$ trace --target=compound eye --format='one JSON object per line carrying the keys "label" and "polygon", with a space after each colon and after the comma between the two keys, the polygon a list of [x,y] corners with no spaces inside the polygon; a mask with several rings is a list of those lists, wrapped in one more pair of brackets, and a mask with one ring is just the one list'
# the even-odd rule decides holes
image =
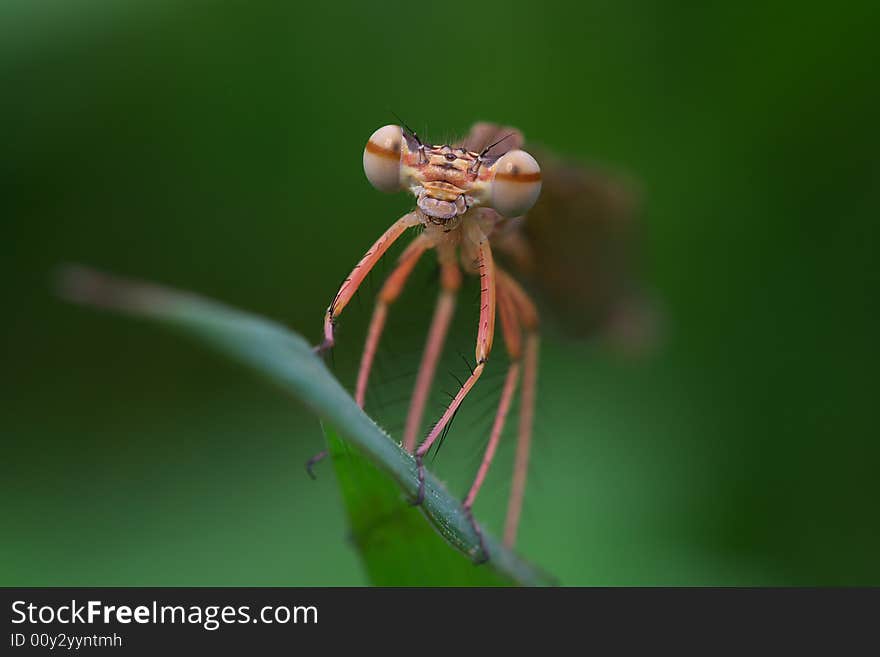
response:
{"label": "compound eye", "polygon": [[401,189],[400,169],[403,141],[403,132],[400,126],[394,125],[387,125],[373,132],[365,147],[363,157],[363,164],[365,173],[370,183],[377,189],[384,192],[395,192]]}
{"label": "compound eye", "polygon": [[535,159],[525,151],[519,150],[511,150],[502,156],[494,165],[494,175],[491,185],[491,204],[493,208],[505,217],[516,217],[524,214],[535,204],[541,189],[541,176],[540,167]]}

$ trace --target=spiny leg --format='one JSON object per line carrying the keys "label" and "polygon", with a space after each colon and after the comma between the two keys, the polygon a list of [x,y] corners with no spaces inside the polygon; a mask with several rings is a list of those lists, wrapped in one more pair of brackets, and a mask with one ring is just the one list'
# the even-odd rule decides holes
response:
{"label": "spiny leg", "polygon": [[[324,337],[322,341],[314,350],[318,353],[325,352],[334,345],[334,323],[353,296],[367,275],[390,246],[408,229],[421,223],[416,213],[408,213],[399,219],[386,230],[367,252],[344,281],[325,314],[324,325]],[[314,479],[313,467],[329,454],[328,450],[324,450],[310,459],[306,464],[307,473]]]}
{"label": "spiny leg", "polygon": [[461,284],[461,273],[452,252],[452,257],[445,257],[441,262],[441,290],[432,320],[418,372],[417,377],[406,420],[403,442],[404,449],[412,454],[415,447],[417,435],[421,426],[424,410],[434,377],[438,360],[442,351],[449,325],[454,312],[456,294]]}
{"label": "spiny leg", "polygon": [[480,299],[481,303],[475,354],[477,364],[441,417],[415,452],[415,458],[418,470],[418,492],[414,504],[420,504],[424,498],[424,457],[450,421],[465,397],[482,374],[491,349],[494,336],[495,312],[495,267],[489,242],[476,223],[467,225],[465,238],[471,240],[476,256],[476,262],[480,278]]}
{"label": "spiny leg", "polygon": [[396,221],[373,245],[355,267],[343,283],[333,301],[325,313],[324,326],[324,339],[316,350],[321,353],[332,347],[334,343],[334,323],[353,296],[367,275],[390,246],[409,228],[416,226],[421,223],[416,213],[412,212],[405,215]]}
{"label": "spiny leg", "polygon": [[534,304],[518,283],[503,271],[499,271],[499,286],[503,286],[505,292],[513,302],[519,322],[526,332],[523,360],[523,376],[520,405],[518,435],[514,467],[513,480],[505,522],[504,543],[507,547],[513,547],[516,538],[527,478],[529,457],[534,415],[539,342],[538,330],[539,320],[537,310]]}
{"label": "spiny leg", "polygon": [[402,291],[406,281],[420,258],[430,245],[428,238],[423,234],[416,238],[400,256],[397,266],[388,277],[380,290],[369,328],[357,378],[355,397],[356,403],[363,409],[367,386],[373,362],[384,327],[389,305],[397,299]]}
{"label": "spiny leg", "polygon": [[484,544],[481,530],[473,519],[472,508],[478,493],[483,484],[496,452],[518,382],[522,347],[521,340],[521,330],[514,305],[503,284],[504,279],[499,276],[497,283],[498,310],[505,344],[511,360],[505,379],[497,412],[494,420],[486,450],[474,481],[463,503],[466,514],[479,538],[484,560],[488,559],[488,553]]}

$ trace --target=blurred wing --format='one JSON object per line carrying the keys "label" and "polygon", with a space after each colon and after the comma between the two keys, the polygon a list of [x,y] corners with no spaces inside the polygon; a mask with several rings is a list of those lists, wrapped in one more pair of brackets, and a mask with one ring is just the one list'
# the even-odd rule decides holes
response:
{"label": "blurred wing", "polygon": [[540,148],[531,146],[527,148],[542,166],[542,191],[537,203],[518,227],[525,246],[520,260],[525,277],[537,288],[565,329],[578,338],[600,333],[628,350],[642,349],[654,334],[654,314],[643,294],[638,274],[639,258],[639,227],[636,219],[638,203],[632,182],[622,177],[615,177],[599,169],[559,158]]}
{"label": "blurred wing", "polygon": [[[639,257],[638,202],[632,181],[580,163],[557,157],[541,147],[529,144],[525,147],[538,161],[542,169],[542,189],[538,201],[527,216],[504,221],[492,238],[506,265],[532,288],[567,332],[578,338],[600,334],[628,351],[641,350],[651,342],[656,329],[656,314],[643,291],[638,274]],[[476,152],[509,135],[488,153],[496,159],[509,150],[523,147],[523,134],[515,128],[482,122],[474,125],[462,145]]]}

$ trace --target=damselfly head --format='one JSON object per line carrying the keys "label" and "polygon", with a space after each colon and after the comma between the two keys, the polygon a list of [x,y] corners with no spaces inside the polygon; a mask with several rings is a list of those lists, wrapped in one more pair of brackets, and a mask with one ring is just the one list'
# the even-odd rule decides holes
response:
{"label": "damselfly head", "polygon": [[[519,216],[528,211],[537,200],[541,187],[540,166],[531,155],[515,147],[522,141],[517,132],[494,143],[483,145],[480,151],[446,145],[436,146],[423,143],[416,134],[401,126],[387,125],[375,131],[366,144],[363,156],[364,169],[369,182],[379,191],[392,192],[407,189],[416,196],[418,207],[427,218],[436,223],[442,223],[466,212],[474,206],[490,207],[505,217]],[[507,151],[501,143],[505,141],[509,142]]]}

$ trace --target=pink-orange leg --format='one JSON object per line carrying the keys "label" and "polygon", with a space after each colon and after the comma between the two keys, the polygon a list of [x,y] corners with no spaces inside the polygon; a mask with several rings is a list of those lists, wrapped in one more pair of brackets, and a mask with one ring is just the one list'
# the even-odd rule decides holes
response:
{"label": "pink-orange leg", "polygon": [[406,420],[403,442],[404,449],[411,453],[415,448],[416,440],[422,421],[424,410],[434,377],[436,367],[444,345],[448,328],[454,312],[456,294],[461,284],[461,273],[455,260],[453,251],[452,256],[441,263],[441,290],[428,334]]}
{"label": "pink-orange leg", "polygon": [[409,228],[416,226],[421,223],[416,213],[409,213],[396,221],[374,244],[367,252],[344,281],[337,294],[325,313],[324,326],[324,338],[317,351],[324,351],[332,347],[334,343],[334,323],[353,296],[367,275],[390,246]]}
{"label": "pink-orange leg", "polygon": [[491,349],[494,336],[496,294],[495,285],[495,267],[489,242],[475,222],[466,227],[466,237],[473,246],[481,285],[480,299],[481,303],[475,354],[477,364],[441,417],[415,452],[415,458],[418,469],[419,486],[415,504],[420,504],[424,497],[424,457],[446,427],[468,393],[483,373]]}
{"label": "pink-orange leg", "polygon": [[527,477],[534,412],[539,336],[534,332],[528,335],[525,342],[524,359],[524,375],[521,395],[518,437],[515,459],[512,488],[509,499],[504,531],[504,544],[508,547],[513,547],[516,540]]}
{"label": "pink-orange leg", "polygon": [[497,450],[507,417],[517,386],[520,370],[520,360],[522,351],[521,328],[516,307],[505,283],[508,279],[502,270],[498,270],[497,274],[496,289],[498,309],[505,345],[511,360],[505,379],[497,412],[494,420],[486,450],[474,481],[465,499],[463,506],[479,538],[484,555],[486,556],[486,548],[482,541],[482,534],[472,515],[472,507],[487,475]]}
{"label": "pink-orange leg", "polygon": [[398,263],[381,288],[371,320],[357,378],[355,397],[356,403],[363,409],[367,386],[373,362],[384,327],[389,305],[396,301],[402,291],[406,281],[420,258],[430,245],[428,238],[423,234],[414,240],[400,256]]}
{"label": "pink-orange leg", "polygon": [[514,467],[513,480],[504,528],[504,544],[511,548],[515,542],[520,518],[527,477],[534,413],[539,344],[538,331],[539,320],[537,310],[534,304],[517,282],[504,272],[499,271],[499,285],[512,302],[519,322],[526,333],[523,357],[523,376],[520,406],[518,436]]}
{"label": "pink-orange leg", "polygon": [[517,386],[519,374],[519,362],[521,354],[521,339],[520,328],[516,315],[516,311],[503,285],[504,279],[499,276],[497,283],[497,299],[498,311],[501,321],[502,333],[511,362],[506,375],[497,412],[494,421],[485,453],[476,477],[463,504],[466,509],[471,508],[482,485],[495,454],[510,406]]}

